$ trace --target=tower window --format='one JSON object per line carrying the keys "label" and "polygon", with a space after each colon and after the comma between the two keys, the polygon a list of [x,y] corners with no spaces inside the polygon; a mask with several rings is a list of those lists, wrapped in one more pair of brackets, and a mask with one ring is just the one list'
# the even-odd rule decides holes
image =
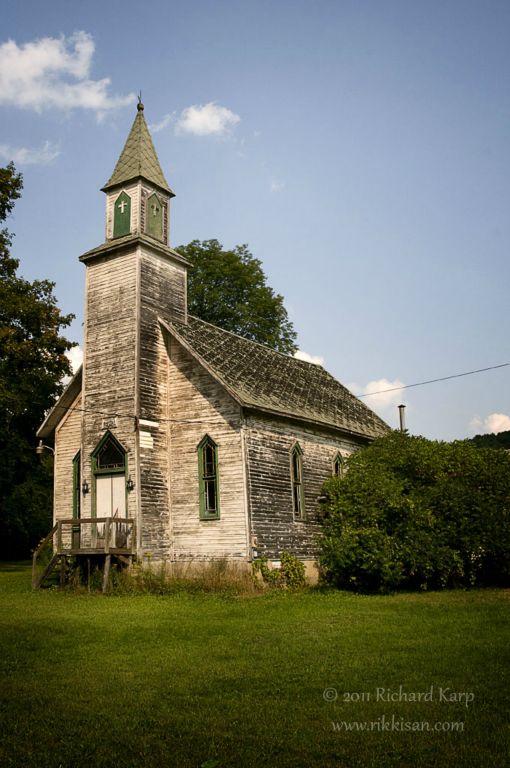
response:
{"label": "tower window", "polygon": [[114,214],[113,237],[116,238],[130,234],[131,230],[131,197],[124,191],[116,198],[114,205]]}
{"label": "tower window", "polygon": [[303,487],[303,451],[297,442],[293,447],[290,454],[291,464],[291,481],[292,491],[293,511],[295,519],[304,520],[305,518],[304,492]]}
{"label": "tower window", "polygon": [[219,499],[218,466],[218,446],[207,434],[200,443],[198,447],[199,494],[199,508],[200,518],[206,520],[220,518]]}
{"label": "tower window", "polygon": [[163,207],[161,201],[157,195],[154,192],[147,200],[145,221],[146,219],[146,233],[157,239],[162,240],[163,238]]}

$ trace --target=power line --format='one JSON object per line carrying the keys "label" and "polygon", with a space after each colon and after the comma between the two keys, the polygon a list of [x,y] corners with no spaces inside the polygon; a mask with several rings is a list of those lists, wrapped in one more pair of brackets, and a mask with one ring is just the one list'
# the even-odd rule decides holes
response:
{"label": "power line", "polygon": [[168,418],[146,419],[143,417],[132,414],[114,413],[88,408],[84,408],[69,406],[64,406],[57,403],[51,407],[50,411],[55,409],[59,409],[66,412],[91,413],[102,416],[108,419],[118,418],[131,420],[139,422],[144,420],[169,423],[184,424],[201,424],[222,423],[221,419],[214,420],[212,419],[182,419]]}
{"label": "power line", "polygon": [[510,363],[505,363],[475,370],[433,379],[411,384],[394,387],[369,393],[356,395],[358,398],[362,398],[389,392],[431,384],[452,379],[471,375],[510,366]]}
{"label": "power line", "polygon": [[[510,366],[509,362],[502,364],[437,378],[411,384],[394,387],[363,394],[355,395],[358,399],[401,390],[430,384],[462,377]],[[71,406],[64,406],[57,403],[49,410],[59,409],[67,412],[71,411],[85,413],[92,413],[108,418],[119,418],[131,420],[144,420],[143,418],[134,414],[112,413],[89,408],[79,408]],[[217,423],[210,419],[187,419],[165,418],[157,418],[158,422],[181,424],[206,424]],[[216,422],[221,422],[221,419]]]}

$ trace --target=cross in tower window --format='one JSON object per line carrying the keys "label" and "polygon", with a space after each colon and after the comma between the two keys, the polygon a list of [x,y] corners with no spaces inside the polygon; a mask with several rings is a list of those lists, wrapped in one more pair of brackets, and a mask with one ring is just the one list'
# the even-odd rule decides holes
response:
{"label": "cross in tower window", "polygon": [[123,214],[127,206],[127,202],[124,200],[119,204],[118,208],[120,209],[121,214]]}
{"label": "cross in tower window", "polygon": [[153,213],[153,216],[156,216],[159,211],[159,210],[158,206],[154,203],[151,204],[151,209]]}

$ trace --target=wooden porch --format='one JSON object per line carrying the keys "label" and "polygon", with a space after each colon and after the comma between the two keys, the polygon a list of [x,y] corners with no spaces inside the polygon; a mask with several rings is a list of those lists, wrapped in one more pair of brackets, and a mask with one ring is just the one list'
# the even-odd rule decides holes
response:
{"label": "wooden porch", "polygon": [[134,518],[103,517],[101,518],[71,518],[57,521],[51,530],[34,551],[32,562],[32,588],[37,589],[59,568],[61,586],[65,584],[65,575],[72,557],[78,562],[88,559],[89,572],[91,560],[103,568],[103,591],[106,591],[112,558],[125,565],[131,564],[136,553],[136,530]]}

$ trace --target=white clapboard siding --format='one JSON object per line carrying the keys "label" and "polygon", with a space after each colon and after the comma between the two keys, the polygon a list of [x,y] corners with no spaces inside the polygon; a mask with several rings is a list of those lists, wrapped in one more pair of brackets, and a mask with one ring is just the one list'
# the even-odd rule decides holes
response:
{"label": "white clapboard siding", "polygon": [[[240,408],[235,402],[201,365],[173,338],[169,344],[170,358],[170,414],[177,420],[170,425],[170,474],[173,551],[175,558],[237,557],[246,558],[248,537],[245,497],[245,480],[240,431]],[[199,517],[199,484],[197,446],[207,433],[218,445],[220,519],[203,521]]]}
{"label": "white clapboard siding", "polygon": [[[318,501],[324,481],[332,475],[334,459],[338,451],[345,457],[359,448],[359,443],[352,439],[316,428],[301,426],[297,423],[275,418],[258,416],[248,418],[245,433],[252,534],[259,555],[265,555],[271,559],[278,559],[283,549],[306,559],[318,554],[317,542],[321,531],[321,515]],[[297,441],[302,451],[302,477],[305,506],[304,520],[295,519],[293,509],[291,475],[291,450]]]}

